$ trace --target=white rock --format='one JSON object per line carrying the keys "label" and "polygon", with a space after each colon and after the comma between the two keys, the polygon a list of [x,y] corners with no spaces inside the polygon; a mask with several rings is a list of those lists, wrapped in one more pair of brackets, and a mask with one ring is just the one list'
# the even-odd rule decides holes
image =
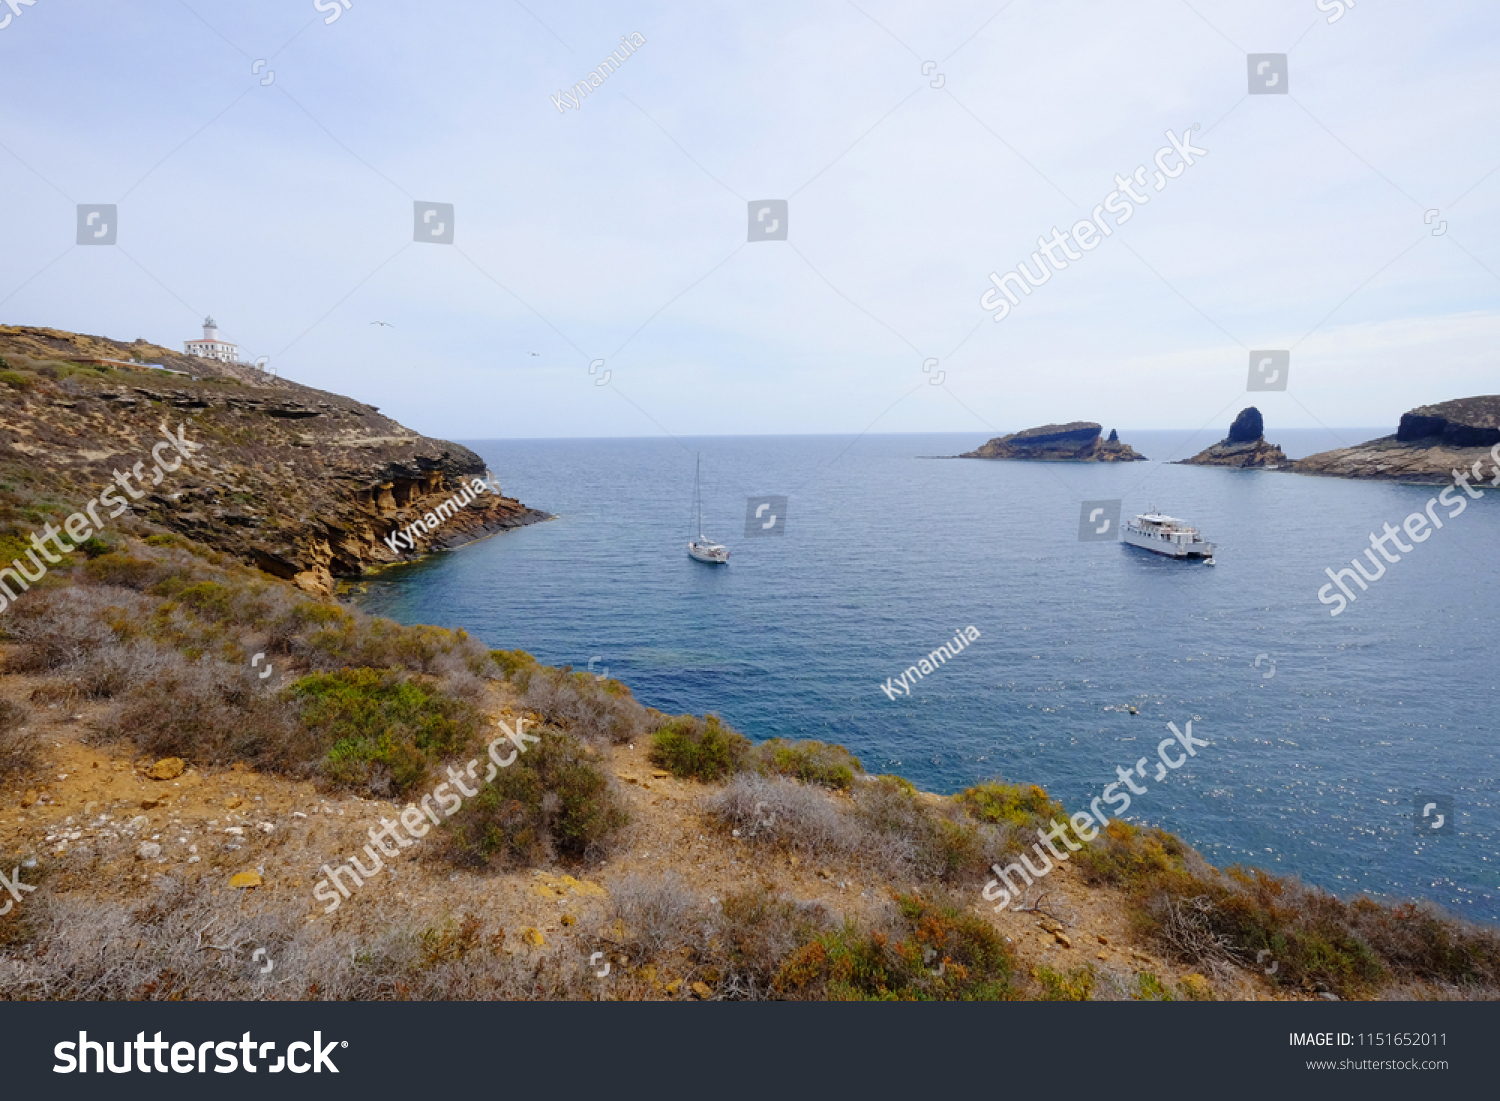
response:
{"label": "white rock", "polygon": [[137,856],[141,859],[155,859],[160,857],[162,850],[160,845],[154,842],[142,842],[137,849]]}
{"label": "white rock", "polygon": [[149,819],[143,814],[132,819],[126,824],[125,829],[129,832],[136,832],[149,827]]}

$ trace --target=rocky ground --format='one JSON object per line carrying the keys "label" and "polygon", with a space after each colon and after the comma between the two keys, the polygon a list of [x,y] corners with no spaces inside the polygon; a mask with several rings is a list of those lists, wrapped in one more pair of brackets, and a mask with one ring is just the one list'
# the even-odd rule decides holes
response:
{"label": "rocky ground", "polygon": [[[565,955],[582,965],[598,950],[612,960],[613,980],[597,979],[598,997],[715,998],[715,988],[662,962],[620,957],[606,923],[612,886],[631,874],[658,881],[674,877],[701,895],[714,898],[756,882],[803,903],[822,906],[835,919],[876,921],[889,905],[891,887],[854,865],[806,859],[745,844],[702,810],[712,786],[678,779],[648,763],[645,743],[615,747],[607,759],[633,817],[625,843],[600,865],[571,874],[567,868],[461,873],[419,845],[395,859],[330,916],[311,893],[325,863],[338,865],[368,842],[367,829],[399,814],[401,806],[386,801],[321,794],[310,784],[237,767],[212,771],[181,760],[137,760],[117,746],[96,744],[91,730],[104,704],[53,705],[40,732],[50,754],[44,776],[25,790],[0,793],[0,852],[51,895],[139,908],[167,876],[205,885],[222,903],[225,918],[203,938],[212,942],[234,924],[235,896],[260,895],[302,908],[309,929],[389,928],[395,914],[437,930],[470,915],[489,929],[504,929],[509,952],[533,956]],[[1038,912],[992,911],[973,883],[970,907],[1009,939],[1024,973],[1041,964],[1064,972],[1091,963],[1103,977],[1103,988],[1126,997],[1143,972],[1172,985],[1210,982],[1138,941],[1115,892],[1085,885],[1065,862],[1034,893]],[[1307,997],[1259,983],[1248,971],[1216,974],[1210,985],[1218,998],[1265,1000]],[[0,697],[27,700],[43,678],[0,677]],[[500,690],[485,711],[511,722],[520,708]],[[276,981],[305,981],[288,959],[273,973]]]}

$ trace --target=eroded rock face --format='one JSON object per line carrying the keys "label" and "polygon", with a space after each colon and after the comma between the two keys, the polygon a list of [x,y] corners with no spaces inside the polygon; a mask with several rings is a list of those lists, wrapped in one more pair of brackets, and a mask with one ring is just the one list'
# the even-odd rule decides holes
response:
{"label": "eroded rock face", "polygon": [[1263,437],[1264,424],[1262,416],[1258,409],[1252,406],[1241,411],[1232,423],[1227,437],[1192,458],[1180,461],[1184,465],[1202,465],[1249,469],[1275,469],[1289,462],[1279,446],[1268,443]]}
{"label": "eroded rock face", "polygon": [[[43,472],[58,494],[82,507],[119,471],[145,460],[144,496],[130,503],[134,513],[315,593],[330,593],[338,579],[551,517],[489,490],[415,538],[411,548],[386,542],[488,473],[483,459],[465,447],[417,434],[362,403],[282,379],[264,379],[248,367],[241,377],[189,378],[129,370],[75,373],[55,380],[44,372],[30,390],[7,390],[0,406],[0,450]],[[0,353],[21,369],[45,367],[47,360],[75,362],[107,352],[121,356],[135,347],[53,331],[0,328]],[[151,447],[161,441],[163,424],[200,447],[195,461],[152,481]]]}
{"label": "eroded rock face", "polygon": [[1041,426],[990,440],[980,448],[958,457],[1004,460],[1095,462],[1145,461],[1145,457],[1135,452],[1129,445],[1119,442],[1117,433],[1112,432],[1108,442],[1101,439],[1102,426],[1095,422],[1071,422],[1066,424]]}
{"label": "eroded rock face", "polygon": [[1258,409],[1252,406],[1241,411],[1232,424],[1225,442],[1232,443],[1243,443],[1261,439],[1264,433],[1263,417]]}
{"label": "eroded rock face", "polygon": [[1500,442],[1500,395],[1456,400],[1418,408],[1402,415],[1396,437],[1397,441],[1404,443],[1428,442],[1450,448],[1489,447]]}
{"label": "eroded rock face", "polygon": [[1472,470],[1477,462],[1486,473],[1497,464],[1491,450],[1500,444],[1500,394],[1459,399],[1416,408],[1403,415],[1397,433],[1359,444],[1309,456],[1291,465],[1294,472],[1342,477],[1374,479],[1437,485],[1452,480],[1454,471]]}

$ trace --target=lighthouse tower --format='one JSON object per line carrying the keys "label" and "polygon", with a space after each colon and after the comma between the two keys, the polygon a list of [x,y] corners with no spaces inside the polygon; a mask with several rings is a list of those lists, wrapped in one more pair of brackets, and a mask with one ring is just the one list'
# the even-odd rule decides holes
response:
{"label": "lighthouse tower", "polygon": [[239,350],[237,345],[220,339],[216,321],[210,316],[205,318],[203,325],[203,339],[185,341],[185,350],[189,355],[216,360],[227,363],[237,363],[239,359]]}

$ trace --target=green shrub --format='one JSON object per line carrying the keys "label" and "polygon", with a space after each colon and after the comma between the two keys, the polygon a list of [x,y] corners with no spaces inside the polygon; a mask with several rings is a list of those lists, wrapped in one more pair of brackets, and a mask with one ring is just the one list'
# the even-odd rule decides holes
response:
{"label": "green shrub", "polygon": [[1154,973],[1148,972],[1142,972],[1137,975],[1133,998],[1138,1001],[1158,1001],[1162,1002],[1177,1001],[1176,997]]}
{"label": "green shrub", "polygon": [[92,536],[77,545],[77,549],[82,550],[87,559],[95,559],[112,552],[114,548],[110,543],[97,536]]}
{"label": "green shrub", "polygon": [[1015,999],[1013,954],[1001,935],[989,923],[953,905],[909,895],[896,897],[903,927],[897,939],[878,932],[862,932],[850,923],[835,932],[824,934],[792,954],[778,971],[772,989],[779,996],[787,999],[850,1001],[877,1000],[929,1001],[938,1000],[978,1001]]}
{"label": "green shrub", "polygon": [[1097,978],[1095,968],[1088,963],[1065,972],[1060,972],[1045,965],[1038,965],[1033,971],[1033,976],[1044,989],[1039,1001],[1089,1001]]}
{"label": "green shrub", "polygon": [[32,377],[13,371],[5,370],[0,372],[0,382],[14,390],[23,391],[31,390],[35,385],[35,381]]}
{"label": "green shrub", "polygon": [[555,857],[578,861],[595,855],[627,821],[626,813],[604,770],[583,742],[568,733],[543,728],[540,742],[529,744],[510,766],[498,770],[493,780],[448,820],[448,858],[461,866],[529,867]]}
{"label": "green shrub", "polygon": [[436,693],[432,688],[397,672],[360,667],[302,677],[291,686],[290,694],[299,704],[299,719],[326,749],[322,769],[329,780],[340,785],[376,785],[386,777],[399,794],[424,781],[429,765],[473,739],[483,724],[482,716],[472,704]]}
{"label": "green shrub", "polygon": [[1187,878],[1186,859],[1190,850],[1179,838],[1158,829],[1137,827],[1118,819],[1110,821],[1098,837],[1073,855],[1074,866],[1081,870],[1089,885],[1108,885],[1118,887],[1129,893],[1158,889],[1166,880]]}
{"label": "green shrub", "polygon": [[1059,815],[1066,815],[1063,806],[1051,798],[1044,789],[1036,785],[1012,785],[997,781],[973,785],[955,798],[973,816],[985,822],[1021,827],[1044,825]]}
{"label": "green shrub", "polygon": [[522,650],[491,650],[490,655],[500,672],[501,677],[505,679],[512,679],[521,671],[528,670],[537,666],[536,658]]}
{"label": "green shrub", "polygon": [[670,720],[653,734],[649,760],[679,778],[689,778],[707,782],[720,781],[735,772],[741,771],[752,744],[742,735],[721,723],[717,716],[711,714],[702,719],[687,714]]}
{"label": "green shrub", "polygon": [[754,747],[750,757],[758,771],[773,773],[808,783],[817,784],[838,790],[849,790],[856,776],[864,771],[858,759],[842,746],[814,740],[788,740],[773,738]]}

